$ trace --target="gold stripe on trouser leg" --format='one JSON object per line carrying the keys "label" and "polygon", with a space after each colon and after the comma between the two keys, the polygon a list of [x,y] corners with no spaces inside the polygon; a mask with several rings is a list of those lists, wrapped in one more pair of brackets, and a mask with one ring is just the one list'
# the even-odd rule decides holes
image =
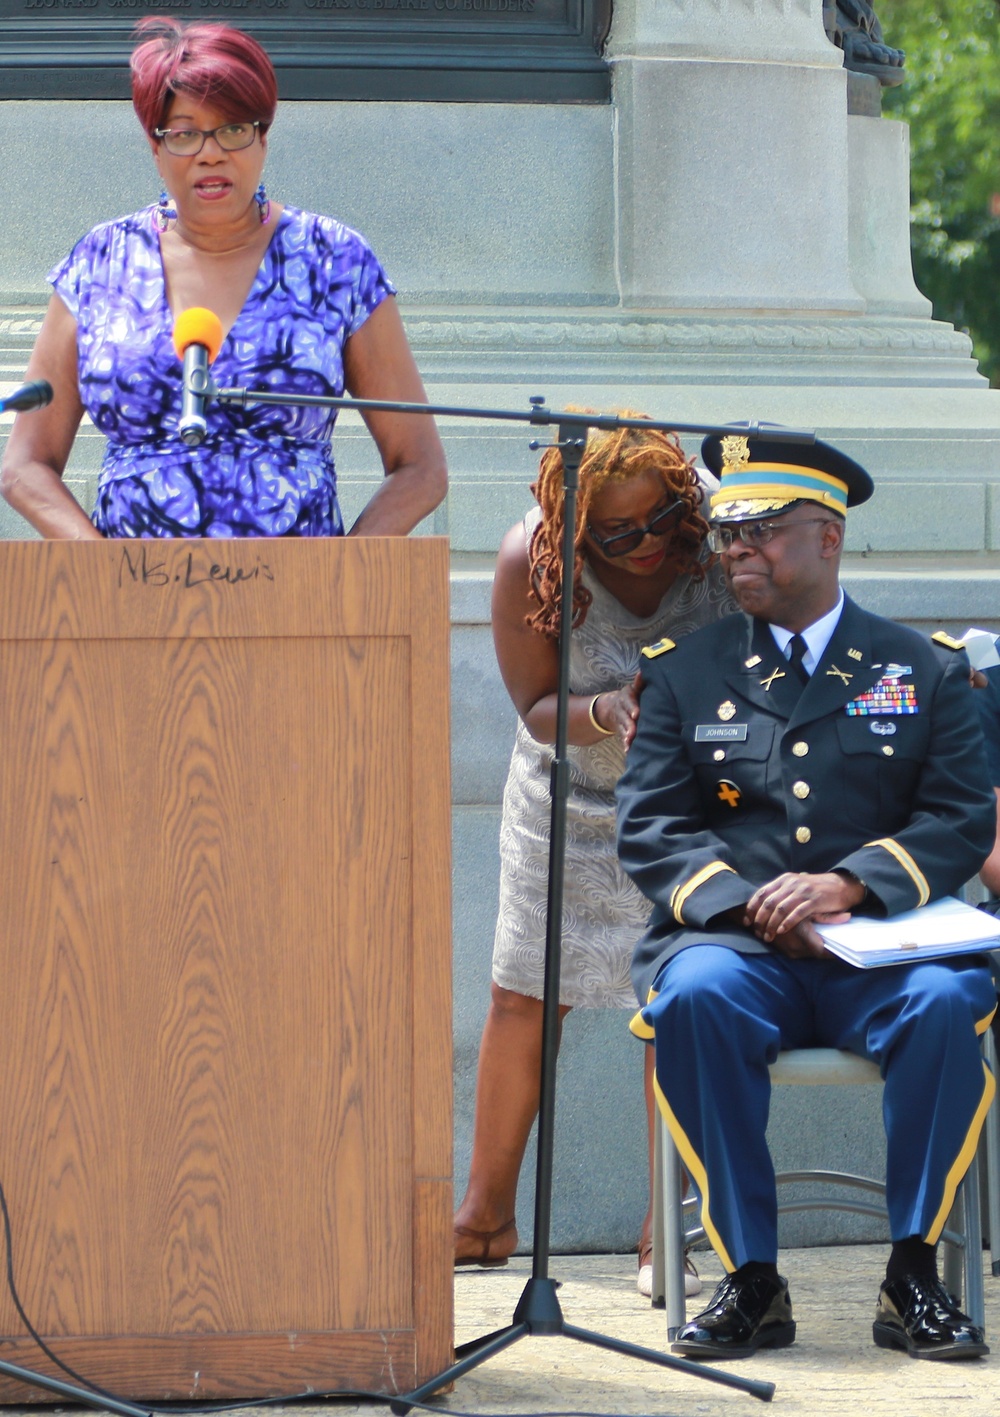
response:
{"label": "gold stripe on trouser leg", "polygon": [[731,1273],[736,1269],[722,1240],[711,1219],[709,1186],[705,1166],[694,1150],[691,1143],[672,1110],[660,1086],[654,1069],[654,1091],[662,1116],[684,1165],[699,1191],[702,1200],[701,1213],[703,1227],[716,1253],[727,1271]]}
{"label": "gold stripe on trouser leg", "polygon": [[[641,1008],[630,1020],[629,1028],[635,1037],[648,1042],[656,1038],[653,1026],[646,1022],[642,1015]],[[657,990],[651,987],[648,992],[646,1007],[657,999]]]}
{"label": "gold stripe on trouser leg", "polygon": [[924,1239],[925,1244],[937,1244],[953,1205],[958,1187],[970,1166],[974,1162],[980,1134],[987,1113],[996,1091],[996,1085],[991,1071],[984,1060],[982,1065],[984,1073],[984,1086],[982,1095],[965,1139],[955,1161],[946,1176],[942,1203]]}
{"label": "gold stripe on trouser leg", "polygon": [[977,1036],[982,1036],[990,1026],[997,1012],[996,1005],[986,1017],[976,1023],[975,1030]]}

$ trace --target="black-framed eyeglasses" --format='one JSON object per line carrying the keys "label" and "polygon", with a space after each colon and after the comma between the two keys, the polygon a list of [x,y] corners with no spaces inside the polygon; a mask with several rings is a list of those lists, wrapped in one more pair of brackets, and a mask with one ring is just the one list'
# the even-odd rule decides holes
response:
{"label": "black-framed eyeglasses", "polygon": [[261,120],[226,123],[211,130],[199,130],[191,128],[170,128],[154,130],[154,136],[162,142],[168,153],[178,156],[194,156],[201,152],[205,142],[210,137],[214,137],[219,147],[226,151],[236,151],[248,148],[253,142]]}
{"label": "black-framed eyeglasses", "polygon": [[722,525],[711,528],[706,539],[710,550],[717,553],[729,550],[736,539],[741,540],[745,545],[754,548],[768,544],[777,532],[811,524],[825,524],[833,518],[808,518],[793,522],[779,522],[775,523],[764,521]]}
{"label": "black-framed eyeglasses", "polygon": [[648,525],[604,538],[600,537],[588,522],[587,531],[606,557],[613,558],[623,556],[638,548],[647,535],[666,536],[680,519],[678,512],[682,511],[686,502],[681,498],[657,514]]}

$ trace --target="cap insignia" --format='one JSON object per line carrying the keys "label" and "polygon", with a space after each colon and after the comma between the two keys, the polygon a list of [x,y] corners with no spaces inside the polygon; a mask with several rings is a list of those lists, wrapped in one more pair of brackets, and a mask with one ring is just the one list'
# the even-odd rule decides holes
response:
{"label": "cap insignia", "polygon": [[722,468],[722,474],[745,471],[750,460],[749,442],[746,436],[738,435],[728,435],[721,438]]}

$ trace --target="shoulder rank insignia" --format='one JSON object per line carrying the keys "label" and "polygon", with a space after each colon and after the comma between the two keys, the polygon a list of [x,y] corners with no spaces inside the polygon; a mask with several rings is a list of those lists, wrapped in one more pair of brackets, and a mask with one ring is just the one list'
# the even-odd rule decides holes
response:
{"label": "shoulder rank insignia", "polygon": [[646,657],[651,659],[676,648],[675,642],[665,637],[654,644],[642,648],[641,654]]}
{"label": "shoulder rank insignia", "polygon": [[932,633],[931,638],[933,642],[953,651],[958,651],[966,648],[965,641],[959,640],[942,631]]}

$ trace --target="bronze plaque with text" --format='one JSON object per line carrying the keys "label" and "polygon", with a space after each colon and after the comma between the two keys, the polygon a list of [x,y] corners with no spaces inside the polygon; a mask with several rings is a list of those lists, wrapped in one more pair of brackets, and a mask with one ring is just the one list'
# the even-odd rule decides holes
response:
{"label": "bronze plaque with text", "polygon": [[127,61],[132,27],[143,16],[162,14],[188,20],[227,21],[253,33],[266,47],[277,67],[281,97],[291,99],[365,100],[607,102],[610,92],[608,69],[601,55],[611,16],[611,0],[0,0],[0,99],[32,98],[103,99],[128,97]]}

